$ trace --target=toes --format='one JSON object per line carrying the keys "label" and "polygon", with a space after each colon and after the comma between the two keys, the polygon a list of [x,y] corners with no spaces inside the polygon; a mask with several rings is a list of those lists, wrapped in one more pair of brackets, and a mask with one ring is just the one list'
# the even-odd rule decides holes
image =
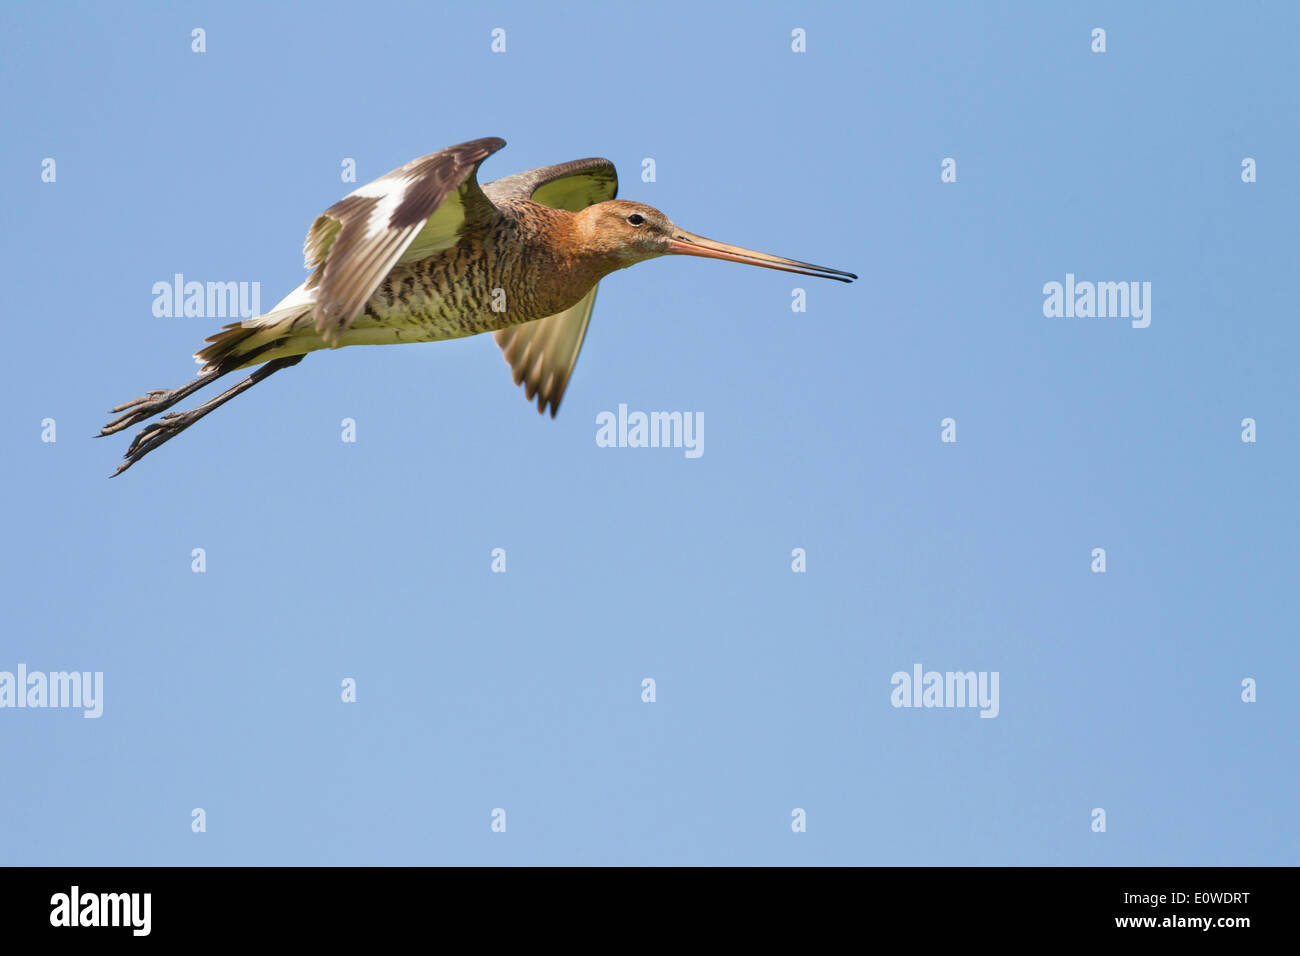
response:
{"label": "toes", "polygon": [[100,436],[110,435],[129,427],[149,415],[143,415],[139,412],[131,412],[111,421],[102,428]]}
{"label": "toes", "polygon": [[125,454],[128,457],[134,454],[138,448],[155,436],[161,431],[161,426],[156,424],[144,429],[136,435]]}
{"label": "toes", "polygon": [[104,426],[100,433],[101,437],[113,434],[152,416],[166,407],[172,390],[162,389],[152,390],[145,395],[111,409],[110,414],[125,412]]}
{"label": "toes", "polygon": [[110,414],[116,414],[136,406],[148,400],[149,396],[142,396],[125,403],[124,403],[110,409]]}
{"label": "toes", "polygon": [[128,458],[139,458],[154,446],[163,442],[185,428],[191,419],[190,412],[171,412],[140,431],[135,437],[125,453]]}
{"label": "toes", "polygon": [[168,394],[169,390],[163,389],[150,390],[147,394],[115,407],[110,410],[110,414],[116,414],[143,404],[155,401]]}
{"label": "toes", "polygon": [[111,421],[102,428],[100,433],[100,437],[110,435],[129,427],[137,421],[138,417],[134,415],[127,415]]}

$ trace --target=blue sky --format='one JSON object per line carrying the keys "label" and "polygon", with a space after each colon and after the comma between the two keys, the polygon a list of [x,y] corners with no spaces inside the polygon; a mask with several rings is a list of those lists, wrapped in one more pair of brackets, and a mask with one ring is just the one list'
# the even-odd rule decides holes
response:
{"label": "blue sky", "polygon": [[[395,5],[7,5],[1,29],[8,314],[4,362],[6,540],[0,670],[103,672],[103,716],[91,721],[73,709],[0,709],[0,863],[57,864],[1296,864],[1297,603],[1296,222],[1297,8],[1287,4],[913,4]],[[192,352],[223,319],[154,317],[152,285],[172,278],[259,283],[267,307],[303,280],[300,246],[313,217],[346,193],[340,163],[354,158],[360,183],[440,147],[489,134],[508,140],[481,178],[597,154],[618,164],[622,197],[647,202],[700,234],[859,273],[853,286],[680,257],[643,264],[605,280],[582,357],[555,421],[530,410],[490,338],[315,354],[234,402],[111,482],[128,436],[91,440],[113,404],[193,375]],[[597,447],[595,417],[619,407],[703,413],[706,451]],[[999,673],[999,710],[891,707],[892,674],[924,670]],[[1151,320],[1045,317],[1043,286],[1077,280],[1151,283]],[[507,572],[491,573],[492,549],[506,549]]]}

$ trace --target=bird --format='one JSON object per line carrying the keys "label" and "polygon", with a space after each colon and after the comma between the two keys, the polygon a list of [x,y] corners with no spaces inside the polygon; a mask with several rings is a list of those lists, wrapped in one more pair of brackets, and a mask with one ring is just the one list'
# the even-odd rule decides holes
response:
{"label": "bird", "polygon": [[682,230],[653,206],[617,199],[617,171],[609,159],[589,158],[529,170],[479,185],[478,166],[506,145],[502,138],[486,137],[455,145],[413,160],[350,193],[314,219],[303,246],[308,278],[267,313],[224,326],[194,356],[201,367],[195,380],[174,389],[154,389],[109,411],[115,416],[96,437],[111,435],[151,418],[232,371],[258,366],[250,376],[188,412],[169,412],[134,436],[114,477],[225,403],[317,349],[436,341],[492,332],[526,398],[554,417],[567,388],[591,318],[598,285],[610,273],[659,256],[682,255],[710,258],[846,282],[858,279],[855,274],[726,244]]}

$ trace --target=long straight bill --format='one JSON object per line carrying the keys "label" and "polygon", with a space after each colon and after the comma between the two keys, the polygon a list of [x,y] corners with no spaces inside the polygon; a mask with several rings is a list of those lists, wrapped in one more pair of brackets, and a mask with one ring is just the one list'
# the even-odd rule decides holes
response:
{"label": "long straight bill", "polygon": [[796,260],[770,255],[723,243],[683,231],[677,231],[669,245],[669,254],[678,254],[723,260],[805,275],[831,279],[849,283],[857,278],[855,274]]}

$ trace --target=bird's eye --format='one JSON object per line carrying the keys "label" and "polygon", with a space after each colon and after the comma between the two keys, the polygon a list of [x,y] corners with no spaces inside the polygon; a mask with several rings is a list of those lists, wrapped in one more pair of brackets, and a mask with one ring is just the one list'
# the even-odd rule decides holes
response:
{"label": "bird's eye", "polygon": [[627,217],[627,222],[631,225],[635,227],[642,225],[645,221],[644,217],[639,214],[633,214]]}

